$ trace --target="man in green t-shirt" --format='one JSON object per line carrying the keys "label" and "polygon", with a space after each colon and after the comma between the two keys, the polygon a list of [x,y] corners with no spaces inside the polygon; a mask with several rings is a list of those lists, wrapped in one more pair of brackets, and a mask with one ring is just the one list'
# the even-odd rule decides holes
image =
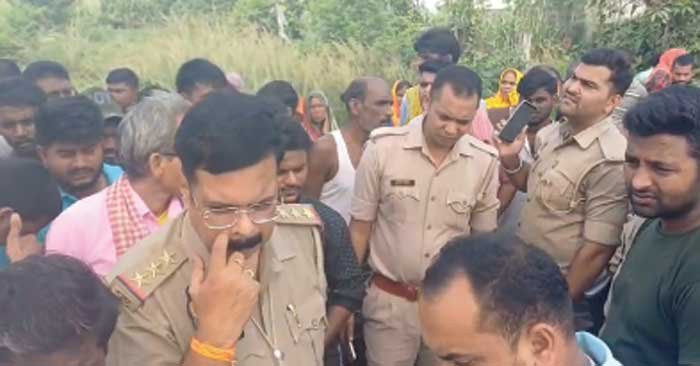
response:
{"label": "man in green t-shirt", "polygon": [[700,89],[688,86],[673,86],[652,95],[631,109],[625,117],[624,126],[630,132],[626,158],[625,175],[632,206],[636,214],[647,219],[633,239],[629,250],[612,286],[608,320],[601,334],[602,338],[610,347],[615,355],[624,365],[647,366],[700,365]]}

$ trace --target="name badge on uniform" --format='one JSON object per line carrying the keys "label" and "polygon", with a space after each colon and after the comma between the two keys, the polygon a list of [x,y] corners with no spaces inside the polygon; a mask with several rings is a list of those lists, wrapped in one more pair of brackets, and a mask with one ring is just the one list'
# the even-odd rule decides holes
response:
{"label": "name badge on uniform", "polygon": [[415,185],[415,180],[409,179],[394,179],[390,181],[390,185],[393,187],[414,187]]}

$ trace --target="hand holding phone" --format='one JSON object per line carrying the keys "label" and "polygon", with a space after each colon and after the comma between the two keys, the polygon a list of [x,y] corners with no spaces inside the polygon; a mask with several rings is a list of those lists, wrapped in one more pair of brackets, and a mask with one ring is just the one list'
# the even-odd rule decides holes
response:
{"label": "hand holding phone", "polygon": [[500,140],[511,143],[518,137],[528,123],[530,122],[537,111],[537,109],[534,105],[524,99],[517,107],[506,123],[505,127],[501,131],[498,136]]}

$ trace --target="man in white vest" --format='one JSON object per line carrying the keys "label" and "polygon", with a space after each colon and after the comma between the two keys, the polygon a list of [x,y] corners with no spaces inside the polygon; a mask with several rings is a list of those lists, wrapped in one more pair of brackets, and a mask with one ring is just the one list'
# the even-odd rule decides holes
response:
{"label": "man in white vest", "polygon": [[392,99],[389,85],[385,80],[375,77],[362,77],[351,82],[346,91],[341,96],[341,100],[345,103],[350,120],[340,129],[320,138],[310,152],[309,157],[309,173],[304,189],[305,196],[318,199],[341,214],[348,224],[350,220],[350,210],[355,180],[355,170],[360,160],[365,144],[369,138],[370,134],[376,127],[389,125],[392,114]]}

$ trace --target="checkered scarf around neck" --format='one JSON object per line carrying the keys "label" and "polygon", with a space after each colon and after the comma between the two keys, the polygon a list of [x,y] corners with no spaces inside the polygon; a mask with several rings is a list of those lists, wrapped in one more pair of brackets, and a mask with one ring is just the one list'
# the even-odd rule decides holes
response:
{"label": "checkered scarf around neck", "polygon": [[126,178],[122,177],[107,189],[106,195],[108,216],[115,246],[117,257],[120,257],[140,240],[149,235],[148,231],[143,223],[142,219],[137,210],[132,198],[130,184]]}

